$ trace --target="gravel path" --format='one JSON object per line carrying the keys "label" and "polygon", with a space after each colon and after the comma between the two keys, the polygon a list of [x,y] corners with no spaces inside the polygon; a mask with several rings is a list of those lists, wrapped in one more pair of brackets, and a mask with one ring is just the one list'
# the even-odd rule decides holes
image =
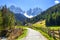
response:
{"label": "gravel path", "polygon": [[[27,36],[21,39],[22,40],[47,40],[42,34],[37,31],[30,28],[26,28],[28,29]],[[2,40],[6,40],[4,37]]]}
{"label": "gravel path", "polygon": [[26,37],[21,40],[47,40],[42,34],[35,30],[28,28],[27,27],[28,31],[27,33],[28,33]]}

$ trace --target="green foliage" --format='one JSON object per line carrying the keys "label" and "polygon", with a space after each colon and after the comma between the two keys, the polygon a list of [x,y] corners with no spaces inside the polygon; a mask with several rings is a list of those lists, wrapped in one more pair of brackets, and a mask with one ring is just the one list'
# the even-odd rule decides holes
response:
{"label": "green foliage", "polygon": [[[60,5],[60,4],[57,5],[48,9],[48,12],[45,12],[50,14],[47,16],[46,21],[46,25],[49,26],[60,26],[60,9],[59,11],[60,7],[59,9]],[[49,11],[50,11],[51,12],[49,12]]]}
{"label": "green foliage", "polygon": [[6,6],[3,6],[1,10],[0,8],[0,28],[5,29],[10,29],[14,27],[15,23],[15,18],[13,13],[9,10],[8,9]]}
{"label": "green foliage", "polygon": [[2,21],[2,14],[0,10],[0,25],[1,27],[3,22]]}

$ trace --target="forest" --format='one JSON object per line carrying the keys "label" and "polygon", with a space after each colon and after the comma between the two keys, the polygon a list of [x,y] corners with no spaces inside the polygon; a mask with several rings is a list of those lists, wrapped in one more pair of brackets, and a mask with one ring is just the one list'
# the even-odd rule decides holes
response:
{"label": "forest", "polygon": [[[3,6],[4,7],[0,8],[0,36],[4,36],[7,32],[4,33],[4,30],[14,29],[15,23],[15,18],[13,12],[10,11],[6,6],[7,5]],[[2,35],[2,33],[3,33],[3,34]]]}

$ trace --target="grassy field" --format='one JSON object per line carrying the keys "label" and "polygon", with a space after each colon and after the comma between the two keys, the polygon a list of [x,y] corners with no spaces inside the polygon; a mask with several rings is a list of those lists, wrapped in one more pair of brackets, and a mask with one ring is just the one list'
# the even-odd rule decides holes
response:
{"label": "grassy field", "polygon": [[60,26],[52,26],[46,27],[45,22],[45,20],[41,21],[40,21],[32,25],[34,27],[39,27],[37,28],[41,27],[44,28],[48,28],[52,30],[54,30],[52,29],[56,30],[60,29]]}
{"label": "grassy field", "polygon": [[60,26],[50,26],[52,27],[47,27],[50,28],[52,30],[59,30],[60,28]]}
{"label": "grassy field", "polygon": [[37,27],[46,27],[45,22],[45,20],[41,21],[38,22],[33,24],[32,26]]}

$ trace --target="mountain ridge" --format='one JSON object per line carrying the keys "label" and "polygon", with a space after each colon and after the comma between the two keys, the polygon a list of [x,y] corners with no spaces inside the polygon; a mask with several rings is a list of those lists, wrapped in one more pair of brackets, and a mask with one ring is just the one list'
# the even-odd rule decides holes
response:
{"label": "mountain ridge", "polygon": [[[8,8],[14,13],[19,13],[27,17],[27,18],[31,18],[34,17],[41,13],[42,11],[42,9],[37,7],[32,9],[26,10],[28,11],[23,11],[21,8],[17,7],[16,7],[13,5]],[[26,14],[25,15],[25,13],[26,13]],[[32,16],[33,17],[31,17],[31,16]]]}

